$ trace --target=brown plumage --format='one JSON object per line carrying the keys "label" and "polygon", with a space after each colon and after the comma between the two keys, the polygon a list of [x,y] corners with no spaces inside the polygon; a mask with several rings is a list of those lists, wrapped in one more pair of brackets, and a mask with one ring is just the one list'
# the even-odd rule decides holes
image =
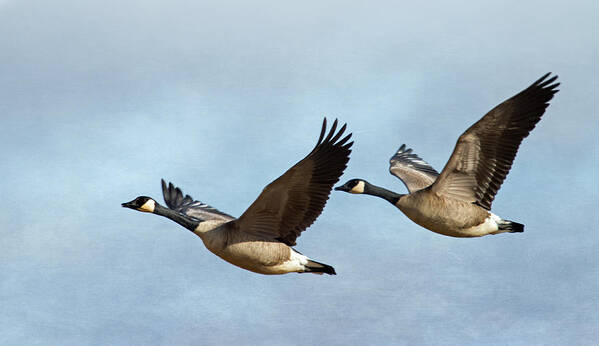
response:
{"label": "brown plumage", "polygon": [[399,178],[404,184],[410,193],[420,190],[429,186],[436,181],[439,174],[435,169],[417,155],[413,153],[411,148],[406,149],[406,145],[403,143],[396,153],[391,157],[389,170],[391,174]]}
{"label": "brown plumage", "polygon": [[163,207],[151,198],[142,196],[130,202],[122,203],[124,207],[165,216],[191,230],[202,239],[207,249],[228,262],[245,269],[262,274],[282,274],[290,272],[305,272],[335,274],[334,267],[314,261],[291,248],[296,242],[296,238],[313,223],[323,210],[333,185],[338,181],[347,165],[353,142],[348,142],[351,137],[351,133],[342,138],[346,125],[337,130],[337,120],[335,120],[326,138],[326,119],[324,119],[317,145],[307,156],[274,181],[265,187],[260,195],[238,220],[186,195],[172,184],[167,185],[162,181],[163,194],[168,208]]}
{"label": "brown plumage", "polygon": [[475,202],[485,209],[490,210],[493,199],[510,170],[520,144],[540,120],[555,93],[560,83],[555,83],[557,75],[547,80],[548,73],[520,93],[505,101],[493,109],[461,135],[451,156],[445,167],[432,187],[432,192],[467,202]]}
{"label": "brown plumage", "polygon": [[392,203],[414,222],[437,233],[457,237],[473,237],[506,232],[523,232],[524,225],[512,221],[504,220],[490,212],[493,200],[510,169],[520,144],[540,120],[554,95],[558,90],[557,76],[549,78],[549,72],[524,90],[494,108],[464,132],[459,138],[451,156],[442,172],[438,174],[430,165],[402,145],[396,154],[390,159],[390,172],[402,180],[411,194],[401,195],[368,183],[361,179],[353,179],[334,189],[353,193],[374,195],[385,199]]}
{"label": "brown plumage", "polygon": [[260,195],[235,223],[236,228],[248,233],[276,239],[288,245],[292,246],[296,244],[296,238],[315,221],[322,211],[332,188],[346,167],[353,142],[347,143],[351,136],[350,134],[339,140],[346,128],[344,124],[336,135],[337,119],[333,124],[328,136],[323,140],[326,128],[325,118],[317,145],[307,156],[274,181],[265,187]]}

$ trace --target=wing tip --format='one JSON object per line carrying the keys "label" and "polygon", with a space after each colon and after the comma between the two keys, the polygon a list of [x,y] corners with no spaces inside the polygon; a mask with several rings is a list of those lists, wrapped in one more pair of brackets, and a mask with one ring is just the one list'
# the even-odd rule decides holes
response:
{"label": "wing tip", "polygon": [[[346,147],[345,143],[351,138],[353,134],[351,132],[341,139],[341,137],[347,129],[347,123],[343,123],[343,125],[337,130],[339,123],[339,121],[336,117],[327,134],[327,119],[325,116],[323,122],[320,135],[318,140],[314,148],[315,149],[319,146],[323,144],[329,144],[332,146]],[[351,147],[352,141],[348,148]]]}
{"label": "wing tip", "polygon": [[[553,94],[557,93],[559,90],[554,89],[557,88],[561,83],[562,82],[553,83],[556,82],[559,76],[556,74],[552,76],[552,72],[548,72],[545,74],[533,83],[532,84],[529,88],[539,88],[545,91],[549,91]],[[547,79],[547,78],[551,76],[551,78]]]}
{"label": "wing tip", "polygon": [[431,173],[437,175],[439,174],[430,164],[415,153],[414,153],[412,148],[407,147],[405,143],[403,143],[392,157],[388,160],[390,165],[389,170],[391,170],[396,162],[403,162],[403,163],[413,167],[422,172]]}
{"label": "wing tip", "polygon": [[422,160],[417,154],[413,153],[413,149],[408,147],[404,142],[396,151],[392,156],[389,161],[391,163],[397,159],[404,157],[409,158],[414,157],[414,158]]}
{"label": "wing tip", "polygon": [[193,200],[190,195],[185,195],[180,188],[175,186],[172,182],[168,182],[168,186],[164,179],[161,179],[161,185],[163,194],[163,198],[165,202],[170,209],[174,209],[188,202]]}

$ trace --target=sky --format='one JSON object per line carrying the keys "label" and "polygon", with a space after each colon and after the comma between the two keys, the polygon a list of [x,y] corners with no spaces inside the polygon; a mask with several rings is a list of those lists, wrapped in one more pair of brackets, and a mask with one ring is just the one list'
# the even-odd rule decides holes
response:
{"label": "sky", "polygon": [[[591,1],[368,2],[322,1],[73,1],[1,0],[0,7],[0,163],[2,194],[0,201],[0,345],[227,345],[593,345],[599,338],[599,234],[595,229],[599,190],[594,185],[599,169],[599,124],[595,102],[599,97],[599,36],[598,5]],[[419,227],[382,199],[333,192],[320,218],[298,238],[297,251],[335,267],[338,276],[299,274],[266,277],[232,266],[207,251],[199,238],[167,219],[122,208],[119,204],[145,194],[161,201],[160,178],[173,182],[190,196],[239,217],[263,188],[313,149],[324,117],[346,122],[355,142],[349,165],[339,183],[358,177],[403,194],[405,186],[388,172],[388,159],[403,142],[440,171],[460,134],[486,112],[551,70],[563,84],[540,123],[521,146],[511,171],[493,203],[493,213],[526,225],[525,232],[470,239],[447,238]]]}

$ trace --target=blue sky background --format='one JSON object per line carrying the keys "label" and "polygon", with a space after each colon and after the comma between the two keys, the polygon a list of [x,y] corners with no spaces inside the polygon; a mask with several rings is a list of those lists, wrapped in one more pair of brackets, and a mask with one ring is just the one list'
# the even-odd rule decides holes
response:
{"label": "blue sky background", "polygon": [[[596,102],[599,97],[599,6],[593,1],[489,1],[415,2],[279,1],[59,1],[0,0],[0,170],[2,174],[0,209],[0,345],[192,344],[329,345],[365,344],[490,345],[593,345],[599,340],[599,235],[597,228],[599,141]],[[356,142],[343,181],[357,176],[402,193],[405,187],[388,173],[388,158],[404,142],[440,171],[460,134],[495,105],[518,92],[549,70],[558,74],[562,85],[543,119],[522,145],[513,167],[492,207],[496,214],[526,224],[526,232],[473,239],[447,238],[420,228],[387,203],[372,197],[333,193],[320,219],[299,238],[297,249],[312,258],[335,266],[338,276],[297,275],[263,276],[234,267],[206,251],[200,239],[168,220],[122,208],[119,204],[142,194],[161,199],[160,178],[172,181],[192,196],[238,217],[264,187],[310,151],[317,139],[323,115],[347,122]]]}

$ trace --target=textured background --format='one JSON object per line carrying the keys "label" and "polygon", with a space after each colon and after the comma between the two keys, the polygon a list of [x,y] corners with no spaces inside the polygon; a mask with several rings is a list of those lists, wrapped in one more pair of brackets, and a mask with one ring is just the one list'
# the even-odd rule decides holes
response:
{"label": "textured background", "polygon": [[[599,25],[596,2],[530,1],[375,2],[319,1],[238,1],[58,1],[0,0],[0,169],[2,176],[0,206],[0,344],[84,345],[89,344],[228,344],[293,345],[320,344],[591,345],[599,341],[599,234],[597,230],[599,147],[596,101],[599,97]],[[404,142],[440,171],[460,134],[495,105],[518,92],[549,70],[559,74],[562,85],[542,121],[525,141],[492,208],[496,214],[526,224],[526,232],[473,239],[450,239],[419,228],[384,200],[334,192],[319,220],[298,239],[298,251],[335,267],[339,276],[296,275],[264,276],[238,269],[206,251],[199,239],[169,220],[121,208],[120,203],[141,195],[160,197],[160,177],[172,181],[196,198],[238,217],[257,196],[262,188],[309,152],[317,139],[323,115],[347,122],[357,143],[343,181],[357,176],[399,192],[406,190],[388,171],[388,158]]]}

